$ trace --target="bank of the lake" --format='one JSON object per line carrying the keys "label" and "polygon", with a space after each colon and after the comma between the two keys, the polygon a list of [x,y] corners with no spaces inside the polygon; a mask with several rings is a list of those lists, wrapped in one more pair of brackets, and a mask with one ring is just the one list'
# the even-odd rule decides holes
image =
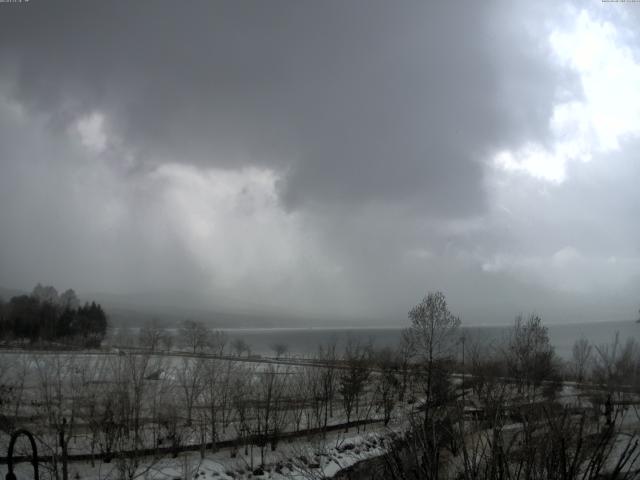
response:
{"label": "bank of the lake", "polygon": [[[273,355],[272,347],[276,344],[286,345],[289,354],[307,356],[315,354],[319,346],[335,341],[340,349],[350,338],[371,343],[378,348],[387,347],[395,347],[400,341],[403,328],[280,328],[276,329],[224,329],[231,340],[241,338],[249,344],[254,354],[265,355]],[[610,344],[618,332],[621,343],[630,338],[635,338],[640,341],[640,324],[630,321],[625,322],[609,322],[548,325],[550,340],[559,356],[566,359],[570,358],[573,344],[578,339],[584,337],[593,345]],[[462,330],[468,341],[479,341],[484,343],[498,345],[509,333],[509,326],[465,326]]]}

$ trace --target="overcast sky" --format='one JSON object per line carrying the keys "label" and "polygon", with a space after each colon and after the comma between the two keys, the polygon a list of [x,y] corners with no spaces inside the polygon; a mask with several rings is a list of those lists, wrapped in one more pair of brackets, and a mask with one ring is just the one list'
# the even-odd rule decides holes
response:
{"label": "overcast sky", "polygon": [[0,4],[0,286],[30,289],[37,281],[82,292],[141,293],[186,292],[204,307],[251,308],[305,315],[405,322],[407,312],[427,291],[442,290],[465,324],[505,323],[521,312],[537,311],[549,322],[635,319],[640,297],[640,4],[607,2],[347,1],[34,1]]}

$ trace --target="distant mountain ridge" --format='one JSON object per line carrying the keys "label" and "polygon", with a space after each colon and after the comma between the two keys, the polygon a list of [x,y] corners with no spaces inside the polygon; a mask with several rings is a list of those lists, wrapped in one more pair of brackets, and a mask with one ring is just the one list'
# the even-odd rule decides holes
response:
{"label": "distant mountain ridge", "polygon": [[15,296],[24,295],[30,293],[25,291],[0,286],[0,299],[4,300],[5,302],[9,300],[11,298]]}
{"label": "distant mountain ridge", "polygon": [[[280,312],[254,305],[225,306],[220,308],[203,306],[201,300],[184,292],[154,292],[139,294],[92,293],[79,291],[78,296],[80,303],[95,301],[102,305],[108,315],[110,324],[115,327],[138,327],[153,319],[168,327],[177,326],[186,319],[200,321],[213,328],[310,328],[319,326],[331,328],[336,327],[364,327],[389,325],[378,320],[359,318],[329,318]],[[0,287],[0,298],[7,302],[13,296],[28,295],[31,291]]]}
{"label": "distant mountain ridge", "polygon": [[[176,326],[186,319],[200,321],[213,328],[288,328],[297,327],[310,328],[320,325],[324,327],[358,327],[369,326],[373,323],[365,320],[334,318],[325,319],[286,314],[279,314],[271,312],[260,313],[254,312],[231,311],[226,309],[209,309],[204,307],[158,306],[124,305],[111,302],[105,299],[96,299],[105,307],[114,326],[137,326],[153,319],[166,326]],[[379,321],[375,323],[382,325]]]}

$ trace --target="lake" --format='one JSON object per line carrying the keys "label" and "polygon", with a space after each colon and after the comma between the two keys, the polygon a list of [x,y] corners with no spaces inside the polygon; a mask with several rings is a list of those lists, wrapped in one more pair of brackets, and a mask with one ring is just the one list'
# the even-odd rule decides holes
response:
{"label": "lake", "polygon": [[[350,338],[366,342],[370,341],[377,348],[396,346],[400,340],[403,328],[293,328],[271,329],[224,329],[231,341],[239,337],[249,344],[254,354],[273,355],[272,345],[283,344],[288,347],[288,353],[300,356],[311,356],[316,353],[319,345],[335,340],[340,350]],[[622,344],[629,338],[635,338],[640,342],[640,324],[633,322],[601,322],[599,323],[584,323],[548,325],[550,340],[559,356],[566,359],[570,358],[572,347],[575,341],[583,337],[595,345],[611,344],[617,331]],[[509,333],[510,326],[492,326],[480,327],[474,326],[461,328],[469,341],[477,340],[492,344],[499,344]]]}

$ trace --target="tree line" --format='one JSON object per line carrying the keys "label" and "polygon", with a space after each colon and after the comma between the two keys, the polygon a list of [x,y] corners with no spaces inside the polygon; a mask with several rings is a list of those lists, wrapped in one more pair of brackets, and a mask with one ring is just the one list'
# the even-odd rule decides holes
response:
{"label": "tree line", "polygon": [[80,305],[78,298],[72,289],[67,290],[60,295],[53,286],[43,286],[38,284],[29,295],[14,296],[7,302],[0,300],[0,338],[5,341],[17,342],[28,341],[31,345],[41,342],[57,342],[92,348],[100,347],[107,332],[108,321],[107,316],[101,305],[93,302]]}

